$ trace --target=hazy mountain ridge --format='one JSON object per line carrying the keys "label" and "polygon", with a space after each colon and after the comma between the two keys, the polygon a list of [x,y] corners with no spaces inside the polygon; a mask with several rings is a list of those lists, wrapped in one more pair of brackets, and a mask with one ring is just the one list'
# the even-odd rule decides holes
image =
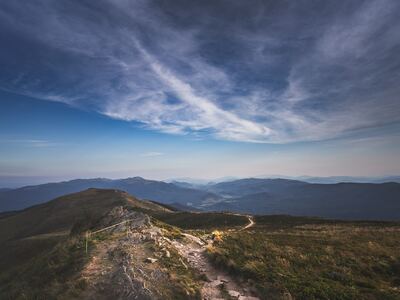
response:
{"label": "hazy mountain ridge", "polygon": [[222,195],[230,195],[229,199],[206,207],[207,210],[222,210],[256,214],[284,214],[306,216],[313,216],[343,219],[400,220],[400,183],[384,183],[380,184],[360,183],[314,184],[298,181],[279,179],[246,179],[222,184],[212,187],[211,191],[218,192]]}
{"label": "hazy mountain ridge", "polygon": [[143,199],[149,199],[165,203],[177,203],[185,205],[189,203],[198,204],[209,198],[220,198],[209,192],[196,189],[184,188],[173,184],[160,181],[151,180],[147,180],[140,177],[132,177],[134,178],[119,179],[115,180],[102,178],[88,179],[78,179],[69,181],[31,186],[8,190],[0,192],[0,211],[7,211],[23,209],[30,206],[46,202],[57,197],[91,188],[120,189]]}
{"label": "hazy mountain ridge", "polygon": [[179,185],[200,187],[202,188],[208,185],[214,185],[220,183],[231,182],[246,179],[252,178],[257,179],[280,179],[293,180],[305,182],[310,183],[333,184],[338,183],[380,183],[395,182],[400,183],[400,175],[376,176],[316,176],[304,175],[298,176],[276,175],[259,175],[261,176],[249,177],[226,177],[213,180],[185,178],[170,180],[167,182],[174,183]]}
{"label": "hazy mountain ridge", "polygon": [[309,183],[333,184],[336,183],[382,183],[395,182],[400,183],[400,176],[395,176],[373,177],[367,177],[345,176],[335,176],[321,177],[301,176],[303,177],[299,177],[299,180],[305,181]]}
{"label": "hazy mountain ridge", "polygon": [[175,184],[152,180],[148,180],[138,177],[115,180],[101,178],[95,179],[81,179],[64,182],[25,187],[18,189],[0,192],[0,211],[16,210],[44,202],[56,197],[90,188],[120,189],[143,199],[153,200],[170,205],[181,210],[194,211],[198,209],[206,211],[229,211],[256,214],[283,214],[345,219],[400,220],[400,184],[395,182],[378,184],[366,183],[313,184],[302,181],[276,178],[272,179],[250,178],[212,184],[203,185],[193,188],[191,184],[179,182]]}
{"label": "hazy mountain ridge", "polygon": [[272,192],[277,193],[282,191],[290,187],[307,185],[308,183],[300,181],[277,178],[275,179],[248,178],[247,178],[227,182],[219,183],[205,187],[205,190],[212,192],[236,197],[251,194],[263,192]]}

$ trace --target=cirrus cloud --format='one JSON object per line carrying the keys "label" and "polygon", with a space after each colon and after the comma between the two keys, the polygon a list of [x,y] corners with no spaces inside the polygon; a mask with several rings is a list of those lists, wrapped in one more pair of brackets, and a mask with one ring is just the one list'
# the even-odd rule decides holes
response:
{"label": "cirrus cloud", "polygon": [[347,134],[360,129],[377,127],[400,122],[399,82],[400,59],[398,52],[400,45],[400,4],[395,0],[338,2],[329,0],[319,3],[304,1],[288,3],[271,1],[232,4],[224,1],[193,3],[170,1],[168,5],[151,1],[78,1],[64,2],[41,0],[34,3],[16,1],[0,4],[0,33],[5,45],[0,51],[0,60],[3,67],[0,73],[0,88],[46,100],[67,103],[79,108],[94,110],[109,117],[134,122],[146,128],[167,133],[209,136],[218,139],[247,142],[278,143],[329,139]]}

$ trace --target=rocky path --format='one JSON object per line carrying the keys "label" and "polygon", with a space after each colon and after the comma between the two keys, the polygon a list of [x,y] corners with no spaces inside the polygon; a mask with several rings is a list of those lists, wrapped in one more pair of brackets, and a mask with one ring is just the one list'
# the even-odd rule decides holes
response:
{"label": "rocky path", "polygon": [[[110,212],[111,218],[105,218],[100,230],[93,232],[104,232],[104,227],[110,235],[106,241],[97,240],[96,245],[91,245],[90,259],[80,274],[80,278],[86,282],[87,287],[82,295],[82,299],[91,299],[102,300],[114,298],[119,299],[159,299],[162,292],[157,289],[162,282],[167,283],[169,277],[161,271],[156,258],[152,258],[155,254],[149,245],[174,247],[185,260],[180,259],[181,263],[187,267],[187,262],[205,276],[204,283],[201,290],[202,299],[207,300],[237,299],[244,300],[259,300],[254,295],[254,291],[243,283],[239,282],[228,273],[213,266],[206,255],[207,246],[212,246],[213,242],[211,238],[206,241],[187,233],[183,233],[183,239],[169,239],[163,236],[161,229],[151,224],[148,217],[143,214],[132,214],[121,209]],[[236,231],[242,231],[254,226],[254,221],[251,216],[247,216],[249,223]],[[169,257],[170,253],[166,250],[165,256]],[[122,221],[121,219],[129,220],[129,223]]]}
{"label": "rocky path", "polygon": [[[173,241],[173,244],[180,254],[181,255],[186,258],[190,265],[206,276],[207,280],[202,289],[202,298],[205,300],[213,300],[226,299],[230,297],[230,299],[249,300],[257,300],[260,298],[254,297],[254,292],[250,289],[237,282],[234,278],[224,271],[216,268],[212,265],[206,255],[206,246],[212,244],[212,240],[210,240],[206,243],[197,237],[189,234],[184,234],[185,238],[183,242],[177,241]],[[244,230],[253,226],[254,222],[251,216],[247,216],[250,223],[238,230]]]}

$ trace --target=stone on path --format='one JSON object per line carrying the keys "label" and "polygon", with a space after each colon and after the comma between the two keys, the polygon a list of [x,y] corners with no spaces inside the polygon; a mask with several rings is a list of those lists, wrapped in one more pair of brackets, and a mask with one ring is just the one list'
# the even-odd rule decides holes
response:
{"label": "stone on path", "polygon": [[258,297],[248,296],[239,296],[238,300],[260,300]]}
{"label": "stone on path", "polygon": [[228,290],[228,294],[232,297],[237,298],[240,296],[240,293],[236,291],[232,290]]}
{"label": "stone on path", "polygon": [[219,286],[224,285],[222,284],[224,283],[219,280],[214,280],[210,282],[210,286],[216,287]]}
{"label": "stone on path", "polygon": [[222,282],[227,283],[229,282],[229,280],[222,276],[218,275],[217,278],[219,280]]}

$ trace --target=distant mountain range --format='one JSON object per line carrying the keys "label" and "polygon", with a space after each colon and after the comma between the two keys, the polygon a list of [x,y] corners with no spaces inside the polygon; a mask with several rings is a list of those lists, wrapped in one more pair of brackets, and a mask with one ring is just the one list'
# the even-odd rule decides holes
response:
{"label": "distant mountain range", "polygon": [[0,191],[0,211],[20,210],[30,206],[46,202],[57,197],[91,188],[116,189],[125,191],[139,198],[153,200],[168,204],[175,204],[196,206],[206,201],[215,201],[222,197],[207,191],[181,187],[174,184],[160,181],[148,180],[138,177],[131,178],[114,180],[102,178],[90,179],[80,179],[62,182],[44,184]]}
{"label": "distant mountain range", "polygon": [[[377,183],[396,182],[400,183],[400,175],[388,176],[373,177],[359,176],[329,176],[325,177],[317,176],[309,176],[305,175],[301,176],[270,175],[261,175],[254,178],[267,179],[282,179],[295,180],[302,181],[310,183],[319,183],[330,184],[346,182],[359,183]],[[213,180],[184,178],[170,180],[169,182],[173,183],[184,184],[192,186],[201,186],[225,182],[238,180],[246,178],[234,177],[224,177]]]}
{"label": "distant mountain range", "polygon": [[122,190],[139,198],[157,201],[182,210],[229,211],[256,214],[283,214],[343,219],[388,220],[400,220],[400,183],[393,182],[383,183],[351,183],[317,184],[298,180],[249,178],[217,183],[211,183],[203,185],[181,182],[166,183],[161,181],[147,180],[140,177],[134,177],[125,179],[114,180],[108,179],[81,179],[63,182],[45,184],[14,189],[0,190],[0,212],[17,210],[48,201],[54,198],[67,194],[77,192],[90,188],[102,188]]}
{"label": "distant mountain range", "polygon": [[242,179],[226,182],[219,183],[212,185],[204,187],[204,191],[205,190],[222,195],[228,198],[249,195],[262,192],[283,192],[292,187],[297,186],[303,186],[308,184],[302,181],[283,179],[272,179],[250,178],[246,179]]}
{"label": "distant mountain range", "polygon": [[217,184],[208,188],[208,190],[224,196],[226,200],[204,207],[205,210],[223,210],[237,212],[257,214],[283,214],[307,216],[315,216],[328,218],[345,219],[386,220],[400,220],[400,184],[392,182],[379,184],[359,183],[313,184],[300,181],[280,179],[243,179],[226,183]]}
{"label": "distant mountain range", "polygon": [[400,176],[396,176],[374,177],[365,177],[343,176],[338,176],[322,177],[318,177],[302,176],[297,178],[299,180],[305,181],[309,183],[315,183],[330,184],[347,182],[356,183],[380,183],[395,182],[400,183]]}

